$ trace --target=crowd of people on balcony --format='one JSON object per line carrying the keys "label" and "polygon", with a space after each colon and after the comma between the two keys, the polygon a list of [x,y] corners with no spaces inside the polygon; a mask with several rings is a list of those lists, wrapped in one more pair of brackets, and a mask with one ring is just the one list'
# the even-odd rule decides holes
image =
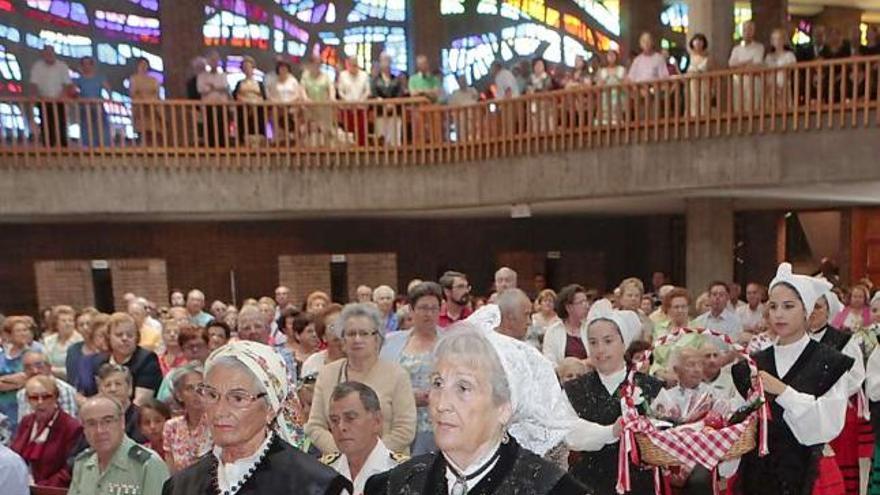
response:
{"label": "crowd of people on balcony", "polygon": [[[797,62],[880,54],[880,39],[876,26],[868,26],[865,45],[857,28],[847,37],[838,29],[814,25],[809,43],[792,47],[788,31],[776,29],[768,40],[755,40],[755,23],[749,20],[742,25],[742,38],[726,60],[713,60],[708,51],[710,40],[702,34],[693,34],[687,44],[687,62],[683,75],[680,62],[661,49],[648,31],[640,36],[638,49],[628,66],[619,51],[611,50],[588,59],[578,55],[571,70],[539,58],[505,67],[500,61],[492,65],[489,83],[478,91],[463,76],[458,78],[458,88],[446,95],[440,77],[423,54],[417,57],[413,74],[394,72],[389,55],[383,54],[365,71],[354,57],[342,56],[332,80],[317,57],[304,57],[300,68],[281,58],[260,78],[256,61],[248,55],[241,58],[241,79],[230,89],[227,75],[218,52],[194,59],[186,93],[190,99],[208,103],[240,102],[232,109],[214,105],[192,111],[196,137],[209,147],[227,147],[234,142],[255,147],[270,141],[284,145],[333,146],[379,144],[396,146],[416,135],[438,131],[446,139],[464,139],[478,130],[471,117],[449,117],[450,122],[421,122],[418,116],[400,104],[375,105],[377,101],[419,96],[429,102],[457,106],[572,88],[605,87],[598,102],[569,105],[557,100],[528,103],[528,129],[540,132],[554,129],[561,125],[614,124],[626,118],[652,116],[651,107],[678,91],[678,108],[671,111],[704,117],[721,107],[720,98],[726,89],[704,78],[691,80],[684,88],[645,88],[629,93],[619,86],[625,83],[655,83],[683,76],[697,76],[722,67],[744,71],[761,68],[781,69],[773,76],[738,74],[730,76],[733,111],[741,112],[756,108],[765,98],[779,105],[794,98],[794,74],[783,70]],[[93,56],[80,60],[79,77],[71,80],[69,67],[55,56],[52,46],[47,44],[29,76],[36,97],[54,99],[99,99],[109,86]],[[127,88],[134,104],[131,110],[132,123],[142,145],[161,145],[163,135],[169,133],[169,111],[154,104],[160,97],[159,82],[150,75],[148,59],[138,58]],[[875,93],[876,77],[870,80],[871,87],[865,88],[865,73],[831,74],[818,70],[809,82],[805,76],[799,83],[799,99],[840,99]],[[107,114],[101,104],[81,104],[74,118],[80,125],[79,143],[89,147],[112,145],[117,138],[111,135]],[[56,101],[40,104],[40,134],[45,145],[67,146],[67,104]],[[504,128],[521,129],[524,123],[506,123]],[[442,130],[424,130],[432,125],[441,126]],[[844,79],[844,90],[837,89]]]}
{"label": "crowd of people on balcony", "polygon": [[[399,296],[390,286],[358,286],[344,306],[319,290],[294,301],[290,288],[279,285],[271,296],[245,300],[239,305],[217,300],[208,305],[202,290],[172,291],[168,301],[155,302],[128,292],[117,306],[125,309],[108,315],[90,307],[53,306],[36,315],[2,316],[0,367],[0,480],[9,495],[27,494],[27,485],[69,488],[69,493],[199,494],[212,483],[228,494],[311,488],[311,493],[434,493],[508,493],[503,486],[530,486],[530,493],[611,494],[617,482],[622,419],[620,392],[630,369],[648,400],[685,401],[706,391],[717,400],[744,405],[743,356],[731,346],[736,342],[753,355],[774,416],[769,427],[769,459],[758,460],[754,451],[715,470],[665,470],[662,475],[682,494],[813,493],[812,486],[837,495],[880,494],[880,434],[875,439],[862,400],[880,401],[880,352],[875,352],[880,326],[880,295],[867,279],[843,288],[831,263],[812,276],[794,274],[784,263],[770,283],[748,282],[743,299],[739,285],[716,280],[702,291],[670,285],[662,272],[653,273],[649,284],[631,276],[606,293],[574,284],[553,290],[539,273],[525,292],[513,268],[499,268],[487,298],[476,296],[466,273],[447,271],[437,282],[412,279]],[[655,494],[651,471],[631,466],[631,493]],[[681,334],[687,328],[710,328],[716,335]],[[437,476],[415,476],[438,468]]]}

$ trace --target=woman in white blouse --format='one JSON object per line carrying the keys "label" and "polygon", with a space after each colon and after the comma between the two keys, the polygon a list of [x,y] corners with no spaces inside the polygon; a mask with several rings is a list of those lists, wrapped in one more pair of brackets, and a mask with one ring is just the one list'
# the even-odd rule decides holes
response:
{"label": "woman in white blouse", "polygon": [[797,62],[795,55],[788,47],[786,42],[784,30],[780,29],[776,29],[771,33],[769,53],[765,56],[764,63],[767,67],[781,69],[776,72],[775,77],[770,79],[769,85],[773,84],[773,88],[768,88],[768,95],[771,91],[775,91],[777,106],[782,106],[791,100],[791,92],[790,85],[792,80],[791,73],[782,67],[793,65]]}
{"label": "woman in white blouse", "polygon": [[[364,102],[370,97],[370,83],[368,73],[360,69],[354,57],[346,57],[344,63],[345,69],[338,73],[336,85],[339,99],[346,102]],[[344,128],[353,135],[353,141],[362,146],[366,144],[367,132],[366,107],[360,107],[348,106],[344,111]]]}
{"label": "woman in white blouse", "polygon": [[[843,429],[847,405],[847,373],[855,361],[834,348],[815,341],[807,335],[808,319],[818,299],[832,287],[827,281],[792,273],[790,264],[782,263],[769,287],[769,322],[779,339],[774,345],[753,355],[759,371],[757,376],[763,386],[772,419],[768,426],[769,455],[759,458],[757,449],[742,457],[738,479],[741,492],[758,495],[811,493],[814,486],[821,484],[824,477],[833,475],[837,468],[834,458],[825,456],[825,445],[836,438]],[[745,399],[753,378],[744,360],[733,367],[733,375],[738,389]]]}
{"label": "woman in white blouse", "polygon": [[[708,72],[709,68],[708,45],[708,41],[705,35],[697,32],[691,39],[688,46],[688,50],[690,57],[690,63],[687,70],[687,75],[699,75]],[[708,116],[710,109],[710,82],[704,79],[692,78],[689,82],[689,104],[691,117],[704,116]]]}
{"label": "woman in white blouse", "polygon": [[287,61],[280,60],[276,62],[275,71],[276,76],[266,85],[268,100],[279,105],[272,113],[275,130],[275,139],[280,142],[284,141],[286,136],[290,139],[296,139],[295,124],[300,118],[301,108],[289,104],[308,100],[305,90],[293,74],[291,66]]}

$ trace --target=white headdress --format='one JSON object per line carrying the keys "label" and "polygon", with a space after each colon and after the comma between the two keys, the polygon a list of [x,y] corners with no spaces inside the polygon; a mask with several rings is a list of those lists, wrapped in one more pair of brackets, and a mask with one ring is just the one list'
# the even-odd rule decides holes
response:
{"label": "white headdress", "polygon": [[512,416],[508,431],[523,447],[539,455],[543,455],[564,440],[580,420],[573,409],[559,383],[552,364],[532,346],[494,331],[500,323],[500,312],[497,305],[492,304],[481,307],[465,321],[483,331],[499,357],[510,387]]}
{"label": "white headdress", "polygon": [[828,308],[828,317],[829,321],[833,320],[844,308],[844,306],[836,293],[829,289],[823,294],[827,300]]}
{"label": "white headdress", "polygon": [[[784,283],[792,287],[798,294],[805,307],[807,316],[812,312],[818,299],[831,290],[832,286],[828,281],[804,275],[792,274],[792,267],[790,263],[785,262],[779,265],[776,275],[769,285],[770,290],[780,283]],[[831,302],[829,298],[829,307]]]}
{"label": "white headdress", "polygon": [[623,339],[625,348],[628,348],[631,343],[641,335],[642,327],[641,321],[635,312],[627,310],[614,310],[610,301],[606,299],[602,299],[595,302],[591,307],[587,317],[587,326],[591,325],[594,321],[605,320],[615,323]]}

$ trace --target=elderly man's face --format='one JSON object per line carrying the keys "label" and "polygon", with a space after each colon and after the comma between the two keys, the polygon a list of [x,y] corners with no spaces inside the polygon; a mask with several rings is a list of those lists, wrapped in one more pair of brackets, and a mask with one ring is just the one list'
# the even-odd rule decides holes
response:
{"label": "elderly man's face", "polygon": [[746,293],[746,299],[750,307],[755,308],[760,304],[761,300],[763,294],[760,287],[753,283],[747,284]]}
{"label": "elderly man's face", "polygon": [[245,370],[230,366],[214,366],[205,377],[205,384],[218,398],[217,402],[204,400],[207,422],[212,432],[214,444],[222,448],[236,447],[244,445],[265,434],[267,426],[273,417],[266,399],[258,397],[260,393],[256,386],[254,378]]}
{"label": "elderly man's face", "polygon": [[750,42],[754,40],[755,34],[755,24],[750,21],[743,24],[743,37],[745,41]]}
{"label": "elderly man's face", "polygon": [[508,271],[501,271],[495,275],[495,287],[497,292],[500,293],[508,289],[516,287],[516,282],[512,273]]}
{"label": "elderly man's face", "polygon": [[730,296],[727,288],[721,285],[714,285],[709,292],[709,303],[712,313],[719,316],[727,307],[730,300]]}
{"label": "elderly man's face", "polygon": [[394,296],[393,298],[393,293],[387,291],[383,291],[378,293],[374,299],[374,301],[380,311],[384,314],[388,314],[392,311]]}
{"label": "elderly man's face", "polygon": [[288,305],[289,301],[289,297],[290,291],[287,287],[281,286],[275,289],[275,300],[279,308],[284,308]]}
{"label": "elderly man's face", "polygon": [[204,307],[205,303],[203,295],[195,292],[191,292],[187,297],[186,304],[187,309],[190,314],[195,315],[202,311]]}
{"label": "elderly man's face", "polygon": [[706,345],[703,349],[703,364],[704,380],[714,380],[718,375],[721,369],[723,358],[721,353],[715,345]]}
{"label": "elderly man's face", "polygon": [[683,388],[690,389],[696,388],[704,379],[704,369],[702,356],[689,355],[685,355],[680,357],[678,362],[674,368],[679,380],[679,383]]}
{"label": "elderly man's face", "polygon": [[363,454],[368,455],[375,446],[382,432],[383,424],[381,414],[374,412],[369,412],[364,408],[358,393],[351,393],[343,398],[330,403],[328,419],[329,419],[329,427],[335,442],[341,453],[349,457]]}
{"label": "elderly man's face", "polygon": [[238,328],[239,338],[242,340],[259,342],[264,344],[268,342],[268,329],[264,317],[261,313],[250,311],[239,315]]}
{"label": "elderly man's face", "polygon": [[371,302],[372,298],[372,291],[369,287],[361,286],[356,291],[356,297],[358,303],[367,303]]}
{"label": "elderly man's face", "polygon": [[112,455],[118,448],[122,442],[125,430],[124,416],[120,412],[117,406],[107,399],[88,401],[80,411],[80,418],[88,445],[100,456],[104,457]]}
{"label": "elderly man's face", "polygon": [[223,302],[219,301],[215,301],[211,306],[211,313],[215,318],[220,319],[225,315],[227,307]]}
{"label": "elderly man's face", "polygon": [[28,353],[23,359],[23,370],[28,377],[28,378],[39,375],[51,376],[51,368],[44,355],[37,353]]}

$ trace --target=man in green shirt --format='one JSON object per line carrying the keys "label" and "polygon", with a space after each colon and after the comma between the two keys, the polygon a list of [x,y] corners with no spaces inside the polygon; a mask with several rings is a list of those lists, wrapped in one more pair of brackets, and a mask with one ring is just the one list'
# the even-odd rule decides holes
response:
{"label": "man in green shirt", "polygon": [[74,464],[73,476],[68,495],[126,495],[130,494],[149,495],[160,495],[164,483],[169,477],[168,468],[159,455],[135,442],[125,435],[124,411],[119,403],[109,397],[98,395],[87,400],[80,409],[80,416],[85,436],[90,448],[78,455]]}
{"label": "man in green shirt", "polygon": [[416,61],[417,72],[410,77],[408,86],[411,97],[422,96],[428,98],[431,102],[436,102],[441,97],[441,82],[440,78],[431,72],[427,57],[424,55],[418,55]]}

